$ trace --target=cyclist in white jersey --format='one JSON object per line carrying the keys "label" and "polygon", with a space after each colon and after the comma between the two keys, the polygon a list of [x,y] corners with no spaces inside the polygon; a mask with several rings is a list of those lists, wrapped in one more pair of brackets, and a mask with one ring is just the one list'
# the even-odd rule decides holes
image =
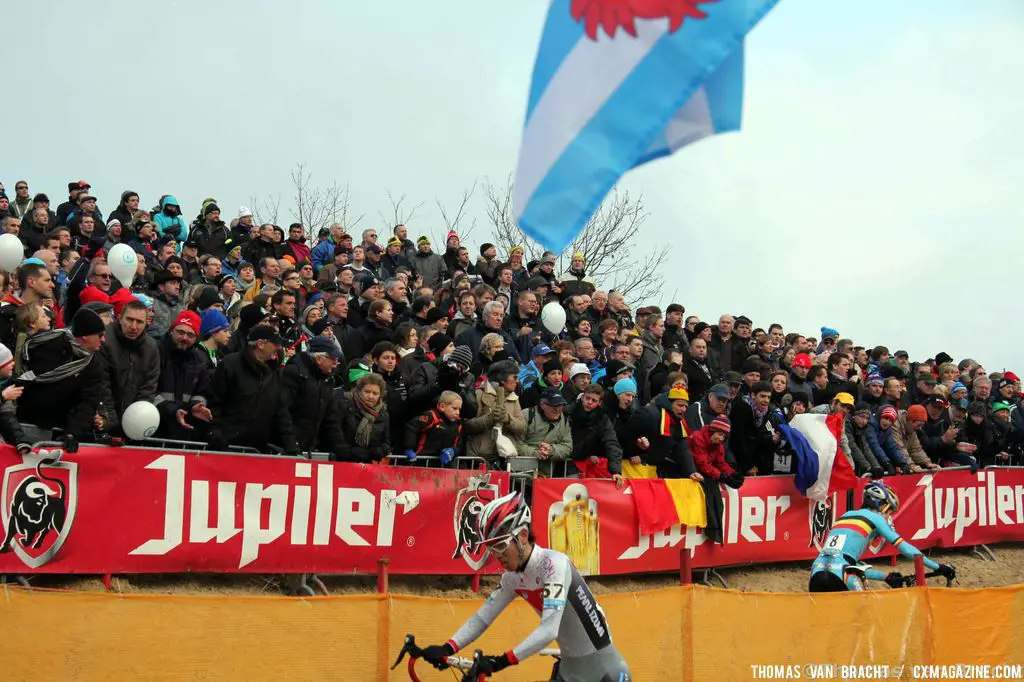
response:
{"label": "cyclist in white jersey", "polygon": [[612,643],[611,633],[603,612],[583,579],[565,554],[535,545],[530,534],[530,509],[519,493],[513,493],[487,504],[479,516],[480,537],[504,570],[500,583],[484,604],[445,644],[427,647],[422,657],[439,669],[445,668],[444,659],[474,642],[517,595],[527,601],[541,617],[539,626],[516,647],[501,655],[485,657],[482,672],[492,675],[539,652],[555,639],[561,652],[555,680],[566,682],[630,682],[632,678],[627,664]]}

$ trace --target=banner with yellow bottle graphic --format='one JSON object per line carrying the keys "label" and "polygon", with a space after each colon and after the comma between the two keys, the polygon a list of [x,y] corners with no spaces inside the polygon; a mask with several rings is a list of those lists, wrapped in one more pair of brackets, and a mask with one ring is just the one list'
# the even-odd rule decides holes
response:
{"label": "banner with yellow bottle graphic", "polygon": [[597,501],[591,498],[585,485],[581,483],[569,484],[564,490],[562,500],[551,503],[548,512],[548,546],[552,549],[565,553],[583,576],[600,575],[600,524]]}

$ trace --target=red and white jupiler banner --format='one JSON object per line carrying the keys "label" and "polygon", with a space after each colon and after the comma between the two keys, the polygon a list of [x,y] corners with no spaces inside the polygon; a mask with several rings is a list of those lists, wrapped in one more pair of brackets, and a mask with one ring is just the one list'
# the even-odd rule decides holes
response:
{"label": "red and white jupiler banner", "polygon": [[[540,543],[566,552],[583,572],[592,576],[678,570],[682,548],[689,550],[694,568],[814,559],[835,520],[847,510],[845,493],[838,493],[825,502],[815,503],[799,493],[790,477],[750,477],[739,490],[724,487],[723,545],[710,542],[698,528],[675,527],[649,536],[640,535],[635,504],[628,488],[619,492],[611,481],[584,479],[540,479],[535,482],[533,501],[535,535]],[[992,469],[973,474],[959,470],[884,479],[898,492],[902,507],[894,519],[896,530],[918,548],[963,546],[1024,539],[1024,469]],[[854,492],[855,507],[868,480],[862,480]],[[882,556],[893,552],[892,548],[882,549],[876,545],[871,551]]]}
{"label": "red and white jupiler banner", "polygon": [[[476,515],[483,504],[508,491],[508,473],[464,471],[320,462],[282,457],[206,454],[164,450],[83,446],[75,453],[41,451],[22,457],[9,445],[0,445],[3,539],[0,545],[0,573],[153,573],[157,572],[374,573],[380,559],[387,558],[391,572],[425,574],[471,574],[484,565],[484,557],[475,549]],[[494,561],[484,570],[497,571]]]}

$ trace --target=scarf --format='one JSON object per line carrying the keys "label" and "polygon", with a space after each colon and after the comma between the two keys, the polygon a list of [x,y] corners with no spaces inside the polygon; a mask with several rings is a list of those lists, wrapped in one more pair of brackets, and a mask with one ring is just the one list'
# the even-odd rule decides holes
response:
{"label": "scarf", "polygon": [[768,411],[767,407],[762,408],[757,405],[753,395],[749,393],[743,396],[743,400],[749,405],[753,413],[756,426],[758,427],[762,426]]}
{"label": "scarf", "polygon": [[353,397],[355,404],[361,415],[360,423],[357,427],[355,435],[355,444],[366,449],[370,446],[372,434],[372,427],[383,408],[382,402],[378,402],[377,406],[373,407],[366,404],[358,391],[353,391]]}
{"label": "scarf", "polygon": [[659,427],[659,435],[672,437],[672,425],[678,423],[682,436],[687,438],[688,434],[687,429],[684,421],[676,419],[668,409],[661,408],[661,417]]}
{"label": "scarf", "polygon": [[45,384],[51,384],[75,376],[88,366],[94,356],[78,344],[67,330],[45,330],[27,338],[21,350],[23,360],[26,366],[30,360],[32,351],[47,342],[62,336],[67,337],[75,359],[38,376],[30,372],[23,374],[20,379]]}

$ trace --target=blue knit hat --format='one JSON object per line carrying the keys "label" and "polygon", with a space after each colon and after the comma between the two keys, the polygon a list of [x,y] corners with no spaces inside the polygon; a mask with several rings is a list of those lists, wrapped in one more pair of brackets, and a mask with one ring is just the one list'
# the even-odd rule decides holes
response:
{"label": "blue knit hat", "polygon": [[225,330],[230,328],[230,324],[226,316],[218,310],[212,308],[203,311],[200,315],[201,324],[200,329],[200,336],[205,339],[220,331]]}
{"label": "blue knit hat", "polygon": [[613,390],[616,396],[622,395],[624,393],[631,393],[636,394],[638,391],[637,382],[632,378],[622,378],[614,384]]}
{"label": "blue knit hat", "polygon": [[875,383],[884,384],[884,378],[878,373],[874,372],[868,375],[866,383],[868,385]]}
{"label": "blue knit hat", "polygon": [[950,396],[954,394],[958,391],[968,391],[967,387],[963,383],[959,382],[955,382],[949,392]]}

